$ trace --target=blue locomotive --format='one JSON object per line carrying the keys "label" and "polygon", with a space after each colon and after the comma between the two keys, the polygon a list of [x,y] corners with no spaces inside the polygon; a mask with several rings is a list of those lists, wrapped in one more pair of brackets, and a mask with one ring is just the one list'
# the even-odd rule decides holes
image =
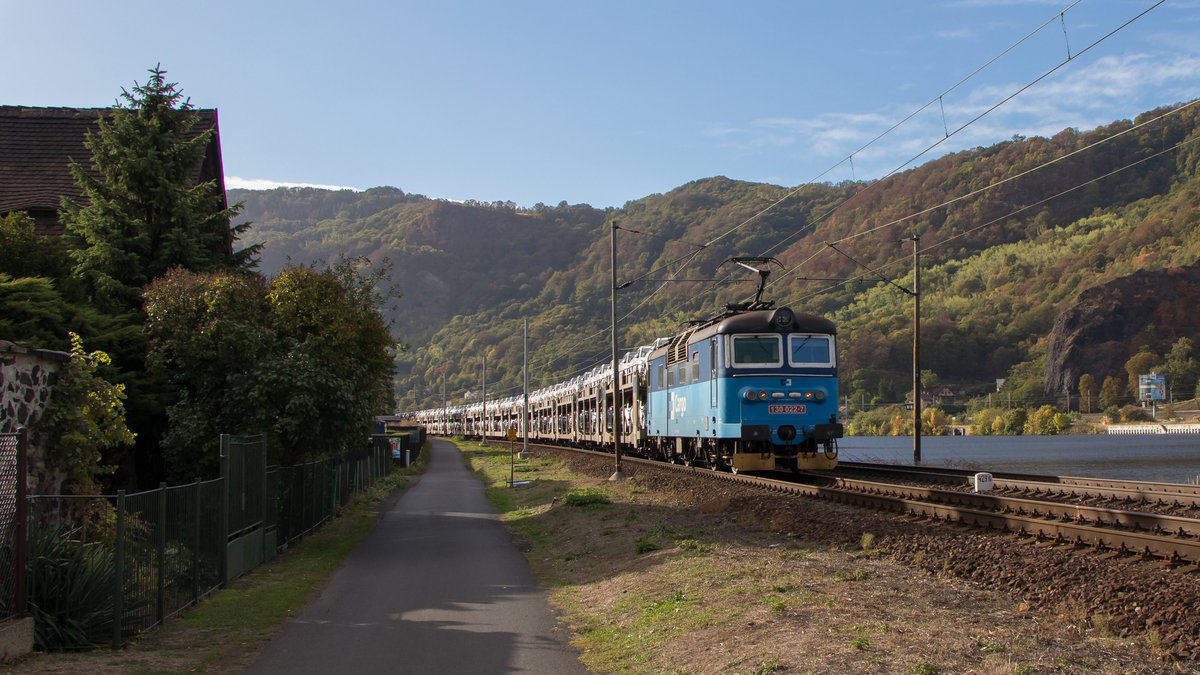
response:
{"label": "blue locomotive", "polygon": [[768,470],[779,468],[830,469],[836,466],[836,439],[843,435],[842,425],[837,422],[838,404],[835,326],[823,317],[795,313],[787,307],[742,311],[680,333],[649,355],[646,439],[651,456],[737,471]]}
{"label": "blue locomotive", "polygon": [[[670,338],[661,338],[626,355],[619,361],[619,385],[614,396],[612,364],[606,364],[574,378],[530,393],[527,410],[523,396],[421,411],[407,415],[434,433],[504,438],[511,428],[535,440],[612,449],[616,427],[625,452],[661,460],[735,471],[831,469],[837,465],[837,441],[844,433],[838,418],[838,380],[835,325],[823,317],[798,313],[760,300],[768,270],[757,270],[761,280],[754,301],[728,306],[723,315],[701,322]],[[769,259],[732,259],[742,265]],[[619,411],[620,425],[613,424]]]}

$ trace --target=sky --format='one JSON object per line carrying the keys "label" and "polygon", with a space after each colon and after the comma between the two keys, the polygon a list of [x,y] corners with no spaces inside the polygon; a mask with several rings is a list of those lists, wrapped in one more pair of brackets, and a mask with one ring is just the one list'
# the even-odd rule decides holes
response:
{"label": "sky", "polygon": [[159,63],[196,108],[217,108],[227,187],[321,186],[360,189],[386,185],[437,199],[515,202],[519,206],[566,203],[613,207],[711,175],[781,185],[873,179],[951,151],[993,144],[1017,136],[1050,136],[1068,127],[1084,130],[1200,96],[1200,0],[1036,0],[824,0],[543,0],[346,0],[342,2],[250,0],[191,3],[133,0],[111,2],[0,0],[0,105],[108,107]]}

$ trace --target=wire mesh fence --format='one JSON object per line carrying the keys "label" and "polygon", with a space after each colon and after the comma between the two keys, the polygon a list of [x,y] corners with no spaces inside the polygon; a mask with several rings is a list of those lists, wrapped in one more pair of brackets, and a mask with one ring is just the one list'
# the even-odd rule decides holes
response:
{"label": "wire mesh fence", "polygon": [[34,496],[30,498],[31,549],[35,551],[28,584],[35,615],[35,641],[43,648],[109,643],[118,648],[127,637],[158,624],[221,586],[220,567],[225,537],[222,532],[221,478],[132,494],[98,495]]}
{"label": "wire mesh fence", "polygon": [[391,471],[394,464],[392,446],[388,443],[376,443],[366,447],[351,450],[335,459],[321,460],[288,467],[273,466],[268,468],[267,492],[276,491],[278,508],[274,511],[276,519],[273,524],[279,545],[284,546],[312,532],[335,514],[337,509],[347,504],[352,498],[368,489]]}
{"label": "wire mesh fence", "polygon": [[[35,618],[35,642],[44,649],[105,644],[118,648],[131,636],[159,624],[299,538],[312,532],[357,494],[370,488],[393,468],[390,447],[378,444],[334,458],[289,467],[267,466],[265,437],[223,437],[222,448],[229,453],[221,478],[131,494],[42,496],[28,497],[30,558],[28,583],[18,585],[28,589],[30,612]],[[3,478],[8,440],[0,436],[0,482]]]}
{"label": "wire mesh fence", "polygon": [[16,432],[0,434],[0,620],[23,616],[25,612],[25,554],[26,548],[25,527],[25,463],[27,440],[27,430],[21,429]]}

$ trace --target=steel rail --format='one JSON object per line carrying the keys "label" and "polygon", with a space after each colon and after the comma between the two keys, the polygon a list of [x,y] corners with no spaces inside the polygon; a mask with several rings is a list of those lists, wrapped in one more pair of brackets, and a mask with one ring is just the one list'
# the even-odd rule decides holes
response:
{"label": "steel rail", "polygon": [[[1037,493],[1056,494],[1074,498],[1120,499],[1195,508],[1200,508],[1200,486],[1182,484],[1064,476],[1044,476],[996,472],[990,472],[993,477],[994,488]],[[847,462],[839,462],[839,468],[862,471],[880,472],[911,476],[934,482],[950,484],[969,484],[976,471],[957,469],[930,469],[900,466]]]}
{"label": "steel rail", "polygon": [[910,499],[962,506],[971,509],[1027,515],[1036,518],[1052,518],[1107,527],[1118,527],[1160,533],[1170,533],[1183,537],[1200,537],[1200,520],[1190,518],[1085,505],[1071,504],[989,494],[907,486],[805,473],[808,478],[821,482],[831,483],[844,489],[895,496]]}
{"label": "steel rail", "polygon": [[[817,485],[678,465],[627,456],[623,460],[629,464],[687,473],[706,479],[715,479],[790,494],[803,495],[839,503],[976,526],[1068,544],[1165,559],[1174,563],[1188,562],[1200,566],[1199,520],[1006,497],[858,481],[819,474],[807,474],[831,485]],[[1145,529],[1123,530],[1075,519],[1080,512],[1089,513],[1099,522]],[[561,446],[544,445],[540,447],[608,458],[606,453]],[[1179,525],[1182,529],[1169,533],[1161,525],[1164,521]],[[946,501],[925,501],[934,495]],[[997,503],[1008,507],[993,508]]]}

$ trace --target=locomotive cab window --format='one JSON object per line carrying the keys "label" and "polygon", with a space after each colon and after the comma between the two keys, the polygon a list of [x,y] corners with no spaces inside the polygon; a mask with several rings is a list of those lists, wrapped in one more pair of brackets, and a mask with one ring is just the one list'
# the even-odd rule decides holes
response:
{"label": "locomotive cab window", "polygon": [[731,366],[736,368],[743,367],[778,367],[783,365],[781,337],[777,335],[734,335],[731,341]]}
{"label": "locomotive cab window", "polygon": [[794,366],[833,366],[833,359],[832,337],[826,335],[812,335],[794,334],[789,337],[789,363]]}

